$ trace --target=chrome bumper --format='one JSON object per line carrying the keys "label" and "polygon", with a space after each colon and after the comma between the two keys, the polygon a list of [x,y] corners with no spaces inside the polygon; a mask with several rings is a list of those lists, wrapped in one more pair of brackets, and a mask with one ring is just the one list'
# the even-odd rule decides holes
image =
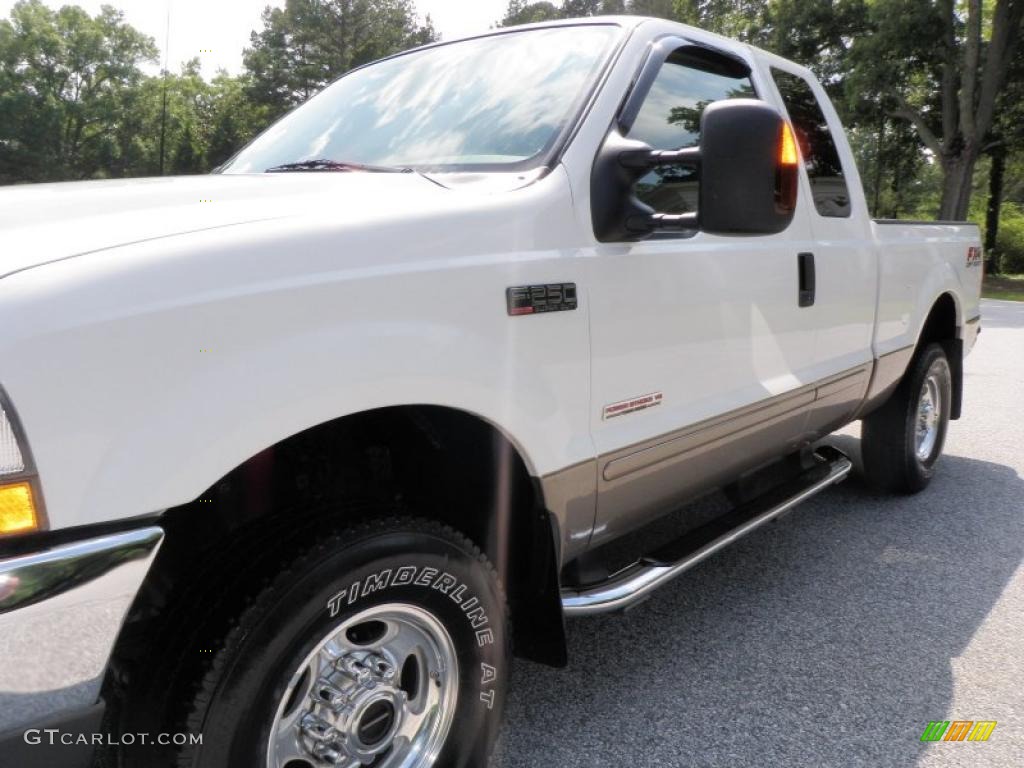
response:
{"label": "chrome bumper", "polygon": [[98,699],[106,666],[128,609],[135,598],[164,536],[160,527],[149,527],[63,545],[37,553],[0,560],[0,732],[34,724],[66,711],[88,707]]}

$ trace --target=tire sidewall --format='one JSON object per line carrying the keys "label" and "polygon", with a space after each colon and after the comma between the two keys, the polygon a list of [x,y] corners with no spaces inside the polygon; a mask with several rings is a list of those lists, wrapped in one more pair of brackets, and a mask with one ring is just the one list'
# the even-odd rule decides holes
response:
{"label": "tire sidewall", "polygon": [[[931,479],[937,462],[943,451],[950,415],[952,391],[952,376],[950,366],[943,350],[937,345],[930,345],[924,352],[916,365],[907,395],[907,411],[905,415],[905,454],[911,477],[922,487]],[[940,411],[937,438],[928,459],[922,460],[916,455],[916,428],[919,404],[925,380],[933,373],[937,375],[940,393]]]}
{"label": "tire sidewall", "polygon": [[457,653],[459,682],[456,709],[437,767],[483,765],[500,723],[508,674],[508,644],[503,597],[491,570],[478,556],[440,534],[398,530],[365,537],[297,566],[300,571],[260,610],[225,668],[209,704],[202,729],[205,742],[187,764],[198,766],[247,765],[264,766],[272,721],[294,671],[315,646],[349,618],[373,606],[389,603],[411,604],[428,611],[446,628]]}

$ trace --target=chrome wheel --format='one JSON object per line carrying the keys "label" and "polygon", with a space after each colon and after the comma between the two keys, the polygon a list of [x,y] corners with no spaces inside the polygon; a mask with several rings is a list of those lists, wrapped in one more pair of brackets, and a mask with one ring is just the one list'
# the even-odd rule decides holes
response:
{"label": "chrome wheel", "polygon": [[937,372],[931,371],[926,377],[923,383],[918,402],[915,432],[915,454],[919,461],[926,462],[931,457],[936,445],[940,430],[942,410],[942,392]]}
{"label": "chrome wheel", "polygon": [[444,627],[431,613],[410,604],[392,603],[374,606],[348,619],[320,641],[293,674],[275,713],[267,749],[268,768],[321,768],[325,766],[389,768],[427,768],[434,765],[450,729],[458,699],[458,665],[453,641]]}

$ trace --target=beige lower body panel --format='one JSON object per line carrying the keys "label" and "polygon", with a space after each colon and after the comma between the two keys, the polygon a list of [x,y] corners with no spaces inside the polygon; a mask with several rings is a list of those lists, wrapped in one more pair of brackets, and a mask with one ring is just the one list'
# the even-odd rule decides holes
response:
{"label": "beige lower body panel", "polygon": [[877,359],[874,368],[866,397],[858,413],[858,417],[865,415],[875,408],[883,404],[897,387],[912,359],[915,347],[908,346],[884,355]]}
{"label": "beige lower body panel", "polygon": [[966,356],[973,348],[981,331],[981,319],[980,315],[967,320],[961,328],[961,337],[963,341],[964,355]]}
{"label": "beige lower body panel", "polygon": [[559,526],[561,562],[569,562],[588,547],[595,520],[597,489],[597,459],[592,459],[545,476],[540,481],[546,506],[554,515]]}
{"label": "beige lower body panel", "polygon": [[869,363],[812,384],[598,458],[597,495],[597,521],[590,544],[594,547],[628,532],[673,509],[772,460],[808,444],[852,420],[866,395],[873,367]]}

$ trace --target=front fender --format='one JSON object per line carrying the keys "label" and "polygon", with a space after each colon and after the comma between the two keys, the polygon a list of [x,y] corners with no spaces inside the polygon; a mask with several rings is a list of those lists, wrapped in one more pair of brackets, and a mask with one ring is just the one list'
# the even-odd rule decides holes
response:
{"label": "front fender", "polygon": [[377,222],[341,227],[307,219],[260,223],[132,245],[19,273],[0,282],[0,325],[19,331],[0,342],[4,385],[21,418],[34,454],[52,526],[63,527],[152,513],[193,500],[233,468],[269,446],[310,427],[359,411],[404,404],[442,405],[471,412],[499,427],[520,451],[531,473],[540,476],[593,456],[588,432],[589,368],[585,296],[577,311],[513,318],[506,313],[505,289],[513,285],[574,281],[580,261],[570,243],[571,203],[564,175],[558,172],[518,194],[514,206],[500,194],[454,212],[424,211],[388,228]]}

